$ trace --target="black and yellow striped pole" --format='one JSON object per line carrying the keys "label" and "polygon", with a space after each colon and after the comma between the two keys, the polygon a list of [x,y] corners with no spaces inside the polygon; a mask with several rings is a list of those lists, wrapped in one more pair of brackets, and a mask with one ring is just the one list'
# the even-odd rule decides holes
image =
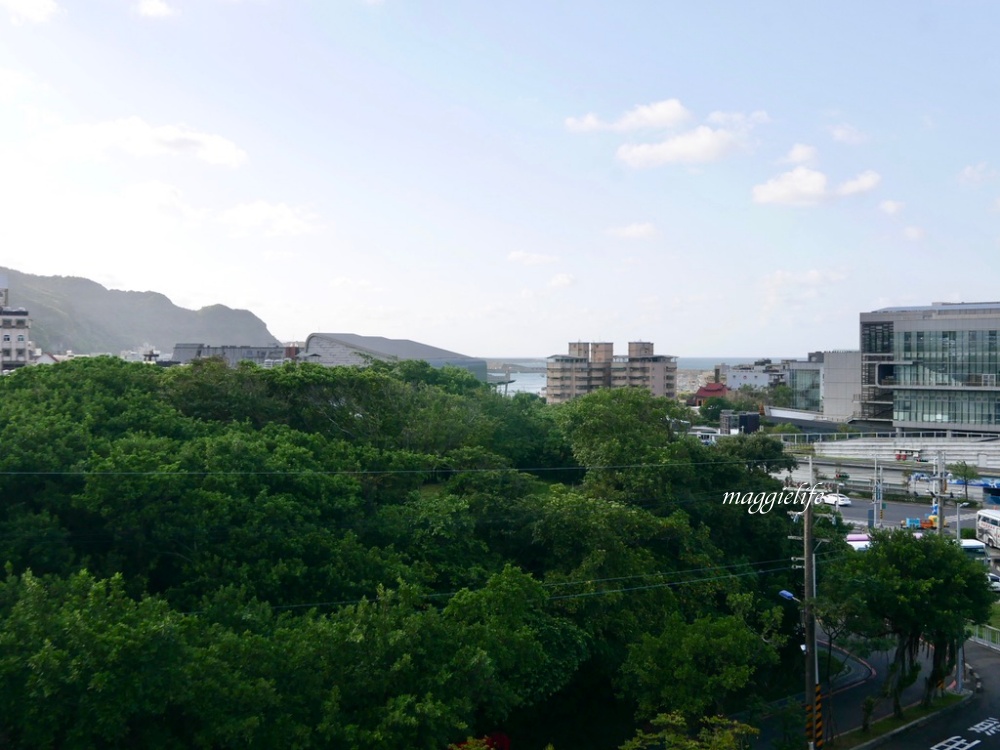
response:
{"label": "black and yellow striped pole", "polygon": [[822,702],[821,686],[818,682],[815,687],[814,708],[815,714],[813,724],[813,746],[816,748],[822,748],[824,743],[824,728]]}

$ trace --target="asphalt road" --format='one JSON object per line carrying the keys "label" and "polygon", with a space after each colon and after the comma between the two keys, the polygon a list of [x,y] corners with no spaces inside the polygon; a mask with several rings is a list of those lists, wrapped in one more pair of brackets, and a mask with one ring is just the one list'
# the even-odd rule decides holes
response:
{"label": "asphalt road", "polygon": [[[875,654],[862,660],[840,651],[838,657],[847,661],[848,673],[836,679],[831,687],[823,684],[824,718],[827,731],[827,743],[839,736],[859,728],[863,720],[863,706],[865,698],[879,695],[887,673],[891,657],[889,652]],[[754,746],[755,750],[770,750],[782,743],[783,736],[801,736],[804,729],[800,726],[788,726],[777,707],[775,712],[762,723],[760,736]],[[903,706],[919,702],[922,696],[923,682],[919,677],[917,682],[905,690],[902,696]],[[882,699],[877,704],[872,716],[874,721],[890,716],[892,712],[891,700]],[[927,654],[921,654],[922,670],[925,674],[930,668]],[[795,699],[801,704],[803,695],[799,694]],[[821,648],[825,654],[826,645],[822,643]]]}
{"label": "asphalt road", "polygon": [[[884,510],[878,514],[878,521],[882,526],[897,528],[905,518],[921,518],[931,513],[931,504],[924,499],[913,502],[886,501]],[[874,506],[870,498],[854,496],[852,500],[852,505],[848,507],[841,506],[838,509],[845,520],[859,526],[867,526],[868,513]],[[958,527],[956,518],[954,505],[946,501],[944,510],[947,522],[946,533],[954,535]],[[962,509],[960,523],[963,528],[974,528],[976,514],[975,510]]]}
{"label": "asphalt road", "polygon": [[[1000,750],[1000,652],[968,642],[966,646],[966,660],[982,679],[983,692],[976,694],[966,703],[924,720],[920,726],[913,727],[881,742],[879,747],[890,750],[968,750],[974,747],[978,750]],[[826,743],[861,726],[863,702],[867,696],[878,696],[891,659],[889,653],[880,653],[863,660],[848,657],[849,673],[834,683],[832,690],[824,689],[824,713],[828,731]],[[778,713],[763,723],[755,750],[765,750],[775,747],[790,728],[783,726]],[[913,706],[921,701],[923,690],[923,678],[919,677],[903,694],[903,706]],[[873,713],[873,721],[892,715],[891,702],[882,698]],[[928,670],[927,655],[923,654],[923,674]],[[802,730],[795,726],[791,731],[795,735]],[[801,694],[795,699],[801,701]]]}
{"label": "asphalt road", "polygon": [[966,644],[966,660],[980,675],[983,685],[983,692],[976,695],[966,704],[929,719],[921,726],[912,728],[879,746],[888,750],[968,750],[974,747],[978,750],[1000,750],[1000,652],[973,644]]}

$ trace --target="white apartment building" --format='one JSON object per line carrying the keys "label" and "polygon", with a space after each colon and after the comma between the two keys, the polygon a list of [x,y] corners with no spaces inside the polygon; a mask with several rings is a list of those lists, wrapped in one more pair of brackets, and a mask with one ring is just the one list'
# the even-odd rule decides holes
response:
{"label": "white apartment building", "polygon": [[7,371],[33,363],[34,357],[34,346],[30,338],[31,322],[26,309],[9,307],[7,275],[0,275],[0,371]]}

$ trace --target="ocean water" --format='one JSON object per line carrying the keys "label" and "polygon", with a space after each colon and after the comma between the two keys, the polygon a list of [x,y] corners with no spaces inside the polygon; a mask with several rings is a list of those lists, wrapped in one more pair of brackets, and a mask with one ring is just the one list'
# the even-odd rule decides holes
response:
{"label": "ocean water", "polygon": [[544,372],[513,372],[509,375],[512,382],[505,386],[498,386],[499,392],[503,393],[506,388],[507,395],[513,395],[520,392],[532,393],[538,395],[542,395],[546,384],[546,376]]}

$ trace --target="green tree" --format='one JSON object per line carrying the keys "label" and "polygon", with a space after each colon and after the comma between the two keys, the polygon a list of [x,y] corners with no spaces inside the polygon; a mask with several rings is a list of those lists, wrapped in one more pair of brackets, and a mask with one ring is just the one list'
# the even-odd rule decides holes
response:
{"label": "green tree", "polygon": [[187,686],[181,666],[185,661],[184,618],[168,609],[166,603],[145,597],[136,602],[126,595],[121,577],[99,582],[84,571],[64,581],[45,582],[28,572],[21,577],[8,576],[0,587],[0,735],[13,747],[55,748],[171,747],[171,712],[184,702]]}
{"label": "green tree", "polygon": [[649,719],[666,710],[675,711],[692,720],[705,715],[726,712],[731,698],[740,694],[751,684],[759,667],[777,663],[777,653],[761,634],[754,631],[741,618],[734,616],[707,616],[687,623],[676,612],[666,618],[659,635],[646,635],[630,647],[628,659],[623,668],[623,683],[638,705],[637,718]]}
{"label": "green tree", "polygon": [[782,407],[786,408],[791,407],[794,399],[794,393],[789,386],[782,384],[774,384],[768,390],[768,403],[776,407]]}
{"label": "green tree", "polygon": [[710,397],[703,402],[698,412],[699,421],[704,424],[718,427],[722,410],[732,410],[737,408],[732,400],[721,397]]}
{"label": "green tree", "polygon": [[641,730],[630,740],[621,746],[620,750],[743,750],[751,739],[759,733],[757,729],[741,723],[721,717],[708,718],[703,723],[701,730],[693,737],[684,718],[679,714],[674,712],[659,715],[652,720],[653,732]]}
{"label": "green tree", "polygon": [[970,482],[980,478],[980,474],[976,466],[969,464],[964,460],[959,462],[947,465],[947,470],[952,474],[954,478],[963,480],[964,495],[964,499],[967,503],[969,499],[969,486]]}
{"label": "green tree", "polygon": [[577,462],[587,469],[585,484],[592,493],[614,499],[630,495],[644,498],[662,493],[662,488],[668,477],[662,470],[666,462],[665,448],[677,439],[678,425],[683,422],[690,423],[688,410],[672,400],[653,396],[643,389],[625,388],[621,389],[603,389],[561,405],[557,416]]}
{"label": "green tree", "polygon": [[916,657],[923,642],[933,647],[932,665],[925,682],[924,702],[929,702],[938,683],[954,665],[957,644],[963,639],[967,622],[986,622],[994,599],[979,563],[968,558],[953,540],[935,534],[918,537],[899,529],[874,533],[870,547],[864,554],[846,555],[837,562],[824,586],[824,598],[844,603],[847,625],[855,633],[869,639],[892,638],[894,657],[886,679],[885,691],[892,698],[894,715],[902,716],[900,697],[903,689],[918,678],[920,665]]}

